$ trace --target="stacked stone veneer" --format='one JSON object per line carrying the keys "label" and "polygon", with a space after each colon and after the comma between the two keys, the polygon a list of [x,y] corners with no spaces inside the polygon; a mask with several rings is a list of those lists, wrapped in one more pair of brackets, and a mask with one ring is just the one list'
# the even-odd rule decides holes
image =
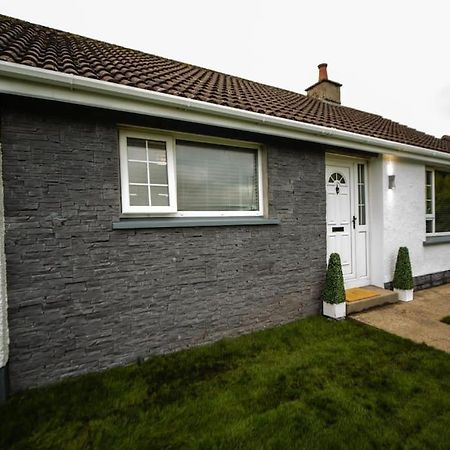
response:
{"label": "stacked stone veneer", "polygon": [[[319,298],[326,268],[324,153],[322,149],[301,143],[249,136],[265,144],[267,149],[270,217],[281,219],[281,225],[112,230],[112,223],[120,217],[120,194],[117,122],[162,127],[196,132],[196,126],[45,102],[33,102],[4,96],[1,114],[5,200],[6,252],[8,275],[11,389],[15,391],[55,381],[63,377],[131,362],[142,356],[171,351],[278,324],[320,311]],[[223,136],[237,134],[220,130]]]}
{"label": "stacked stone veneer", "polygon": [[[413,277],[414,284],[414,290],[421,290],[442,285],[450,282],[450,270],[446,270],[448,271],[443,271],[431,274],[429,274]],[[393,290],[393,285],[392,281],[385,284],[385,288]]]}

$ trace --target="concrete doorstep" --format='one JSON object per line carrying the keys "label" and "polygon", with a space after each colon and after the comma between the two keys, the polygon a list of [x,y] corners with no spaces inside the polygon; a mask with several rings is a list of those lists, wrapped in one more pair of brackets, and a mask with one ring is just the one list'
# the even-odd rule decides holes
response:
{"label": "concrete doorstep", "polygon": [[363,288],[376,293],[378,295],[367,298],[364,298],[360,300],[354,301],[347,301],[346,308],[347,314],[352,314],[378,306],[398,302],[398,296],[395,292],[378,287],[370,285]]}

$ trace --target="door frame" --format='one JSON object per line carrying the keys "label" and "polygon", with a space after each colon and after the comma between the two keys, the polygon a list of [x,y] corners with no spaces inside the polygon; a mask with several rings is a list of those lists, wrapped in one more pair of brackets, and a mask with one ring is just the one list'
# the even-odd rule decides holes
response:
{"label": "door frame", "polygon": [[[325,166],[341,166],[350,168],[350,222],[353,216],[358,217],[357,228],[350,227],[351,235],[351,253],[353,269],[355,276],[351,278],[344,279],[345,288],[349,288],[365,286],[371,284],[370,243],[371,243],[370,234],[370,214],[369,191],[369,160],[367,159],[349,156],[333,154],[326,154],[325,161]],[[359,225],[358,200],[358,164],[364,164],[365,170],[364,188],[365,192],[365,225]],[[366,276],[362,276],[358,277],[357,236],[358,232],[365,232],[365,258]],[[326,176],[327,170],[325,170],[325,180],[324,188],[326,189],[327,180]],[[328,228],[327,230],[326,240],[327,242],[327,255],[328,253]]]}

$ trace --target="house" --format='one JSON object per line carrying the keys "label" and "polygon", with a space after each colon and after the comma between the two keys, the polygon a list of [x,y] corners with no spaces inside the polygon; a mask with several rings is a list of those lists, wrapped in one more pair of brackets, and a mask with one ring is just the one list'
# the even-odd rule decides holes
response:
{"label": "house", "polygon": [[320,294],[325,276],[327,253],[340,252],[347,286],[390,285],[397,248],[402,245],[409,247],[417,289],[450,281],[450,137],[439,139],[375,115],[340,105],[340,84],[328,79],[326,65],[319,65],[319,80],[304,95],[7,17],[0,16],[0,124],[4,205],[0,205],[1,234],[0,362],[3,391],[8,380],[12,392],[56,381],[63,377],[123,364],[154,354],[168,352],[321,313]]}

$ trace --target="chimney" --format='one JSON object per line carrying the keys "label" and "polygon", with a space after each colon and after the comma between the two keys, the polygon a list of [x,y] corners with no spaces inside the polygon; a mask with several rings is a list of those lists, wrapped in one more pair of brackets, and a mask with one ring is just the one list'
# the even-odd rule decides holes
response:
{"label": "chimney", "polygon": [[332,104],[341,104],[340,97],[340,90],[341,84],[328,79],[327,66],[326,62],[318,65],[319,73],[319,77],[318,82],[314,84],[306,89],[307,96],[313,97]]}

